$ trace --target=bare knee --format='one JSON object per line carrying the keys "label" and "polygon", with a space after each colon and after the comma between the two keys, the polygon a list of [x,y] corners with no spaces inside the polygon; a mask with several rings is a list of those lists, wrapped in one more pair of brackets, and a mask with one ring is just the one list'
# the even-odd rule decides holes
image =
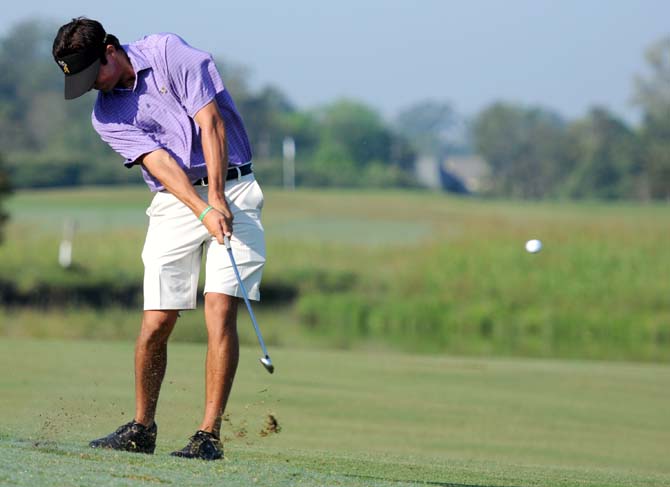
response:
{"label": "bare knee", "polygon": [[138,340],[148,345],[155,344],[161,345],[166,344],[177,320],[178,311],[174,310],[165,311],[157,310],[144,311],[141,333]]}
{"label": "bare knee", "polygon": [[238,298],[218,293],[207,293],[205,300],[207,329],[210,340],[221,339],[230,336],[235,336],[237,333],[237,318]]}

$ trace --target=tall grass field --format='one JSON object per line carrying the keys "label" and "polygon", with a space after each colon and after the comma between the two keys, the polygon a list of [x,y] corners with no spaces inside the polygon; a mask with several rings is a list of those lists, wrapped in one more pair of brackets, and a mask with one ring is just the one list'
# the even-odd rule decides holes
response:
{"label": "tall grass field", "polygon": [[[268,259],[262,289],[264,301],[256,307],[273,346],[316,345],[342,349],[392,349],[423,353],[584,358],[667,362],[670,358],[670,208],[666,205],[501,202],[449,197],[442,194],[403,191],[373,192],[331,190],[267,191],[263,218],[267,234]],[[140,187],[20,192],[6,202],[11,216],[0,252],[0,294],[6,302],[0,332],[4,336],[111,338],[129,339],[135,336],[141,299],[142,264],[140,258],[151,193]],[[74,266],[69,270],[61,269],[57,261],[58,247],[66,220],[78,224],[73,246]],[[174,339],[201,342],[205,335],[200,312],[185,313]],[[545,248],[538,254],[525,253],[524,242],[532,237],[542,239]],[[31,306],[17,305],[7,295]]]}

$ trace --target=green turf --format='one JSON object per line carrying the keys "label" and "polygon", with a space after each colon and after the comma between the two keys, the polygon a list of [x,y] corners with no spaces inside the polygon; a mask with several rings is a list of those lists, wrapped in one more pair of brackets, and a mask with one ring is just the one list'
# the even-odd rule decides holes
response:
{"label": "green turf", "polygon": [[[203,346],[175,343],[170,346],[170,362],[158,413],[159,441],[156,456],[90,451],[85,441],[106,433],[132,417],[132,343],[123,342],[66,342],[2,338],[0,346],[0,485],[40,486],[45,485],[298,485],[387,486],[412,485],[483,486],[670,486],[670,414],[670,366],[662,365],[517,359],[482,359],[278,348],[271,351],[278,371],[269,376],[258,363],[258,347],[244,349],[224,429],[227,460],[214,464],[171,459],[167,452],[181,446],[197,426],[202,408]],[[282,432],[260,436],[267,414],[276,415]]]}

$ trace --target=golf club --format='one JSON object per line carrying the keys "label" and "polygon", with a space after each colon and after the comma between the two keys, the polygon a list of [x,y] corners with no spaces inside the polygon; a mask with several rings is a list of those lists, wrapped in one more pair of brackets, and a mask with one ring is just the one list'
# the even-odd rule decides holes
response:
{"label": "golf club", "polygon": [[264,354],[260,359],[261,364],[265,367],[268,372],[272,374],[274,371],[274,367],[268,353],[250,303],[247,292],[240,275],[233,255],[230,240],[228,236],[224,236],[224,244],[228,253],[231,263],[239,285],[242,291],[243,297],[253,324],[259,343]]}

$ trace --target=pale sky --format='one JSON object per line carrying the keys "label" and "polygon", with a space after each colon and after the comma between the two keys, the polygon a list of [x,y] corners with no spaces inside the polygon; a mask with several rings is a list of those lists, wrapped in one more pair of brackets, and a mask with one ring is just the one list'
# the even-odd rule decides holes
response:
{"label": "pale sky", "polygon": [[310,108],[345,97],[361,100],[391,118],[401,109],[426,98],[450,102],[457,111],[469,117],[496,100],[545,105],[570,118],[580,117],[592,106],[600,103],[631,122],[637,120],[640,112],[630,104],[634,74],[647,74],[643,53],[654,42],[670,34],[670,1],[654,0],[413,0],[345,0],[325,2],[314,0],[163,1],[119,0],[112,2],[27,0],[5,4],[0,21],[0,36],[19,20],[36,17],[62,24],[81,14],[101,21],[107,30],[127,42],[155,32],[176,32],[193,45],[251,69],[253,87],[271,83],[279,87],[299,108]]}

